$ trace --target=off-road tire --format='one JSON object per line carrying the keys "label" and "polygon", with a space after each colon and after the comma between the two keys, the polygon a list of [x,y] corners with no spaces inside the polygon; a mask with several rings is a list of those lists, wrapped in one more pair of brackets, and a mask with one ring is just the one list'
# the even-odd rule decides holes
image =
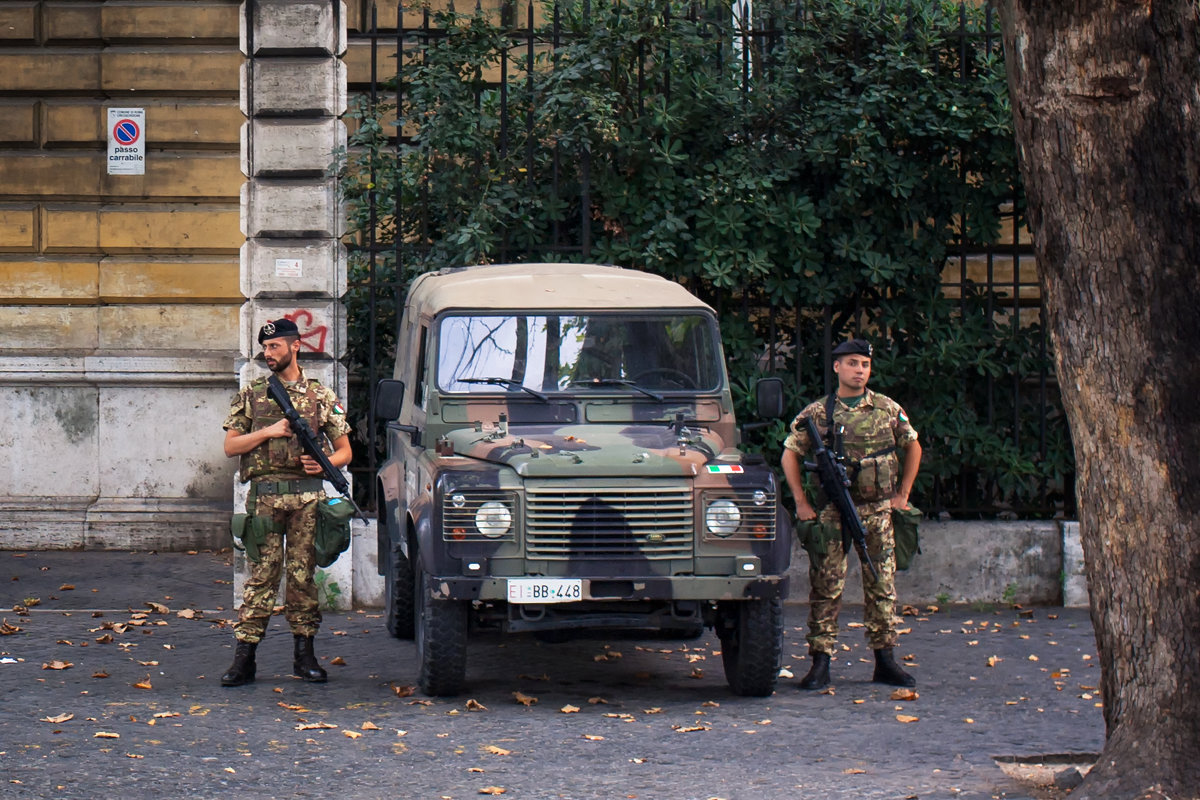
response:
{"label": "off-road tire", "polygon": [[469,612],[469,601],[461,600],[433,599],[428,596],[427,577],[419,562],[414,571],[414,610],[415,636],[418,664],[418,686],[425,695],[437,697],[448,697],[458,695],[465,685]]}
{"label": "off-road tire", "polygon": [[722,621],[717,625],[722,644],[722,657],[727,681],[734,694],[749,697],[766,697],[774,692],[781,663],[783,632],[783,614],[782,601],[778,599],[756,599],[722,604]]}
{"label": "off-road tire", "polygon": [[394,637],[406,640],[415,639],[414,578],[411,563],[401,548],[393,543],[389,548],[384,568],[385,590],[385,617],[387,630]]}

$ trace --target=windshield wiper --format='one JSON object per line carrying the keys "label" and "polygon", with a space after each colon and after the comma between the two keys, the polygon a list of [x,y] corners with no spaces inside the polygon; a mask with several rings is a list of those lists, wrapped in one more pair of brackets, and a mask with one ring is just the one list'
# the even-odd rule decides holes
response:
{"label": "windshield wiper", "polygon": [[634,382],[627,379],[613,378],[596,378],[596,379],[573,381],[571,385],[578,385],[585,386],[589,385],[600,386],[620,386],[630,388],[660,403],[664,402],[664,397],[661,395],[638,385]]}
{"label": "windshield wiper", "polygon": [[549,403],[549,397],[545,394],[536,390],[532,389],[513,379],[497,377],[486,377],[482,378],[456,378],[455,380],[460,383],[471,384],[483,384],[504,386],[511,389],[514,388],[521,389],[544,403]]}

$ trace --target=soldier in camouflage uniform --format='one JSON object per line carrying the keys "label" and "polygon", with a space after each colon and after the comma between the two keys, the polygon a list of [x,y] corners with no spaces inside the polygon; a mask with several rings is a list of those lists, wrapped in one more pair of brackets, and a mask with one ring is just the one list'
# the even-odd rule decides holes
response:
{"label": "soldier in camouflage uniform", "polygon": [[[270,621],[282,570],[286,571],[285,613],[295,640],[294,675],[309,681],[324,682],[328,676],[315,657],[312,642],[321,621],[317,588],[313,579],[316,556],[314,546],[318,502],[325,499],[321,465],[303,452],[280,408],[267,394],[267,380],[262,377],[242,389],[232,400],[229,416],[224,423],[226,456],[240,456],[240,478],[252,482],[250,497],[255,500],[248,512],[269,522],[269,528],[244,587],[243,601],[235,628],[236,647],[234,663],[222,678],[222,686],[238,686],[255,680],[255,650]],[[348,423],[334,393],[314,379],[307,379],[298,364],[299,332],[294,322],[285,318],[267,322],[257,335],[267,364],[285,386],[295,408],[317,434],[326,436],[334,448],[328,458],[334,467],[343,467],[352,457]]]}
{"label": "soldier in camouflage uniform", "polygon": [[[915,679],[897,665],[892,652],[897,640],[895,609],[895,557],[891,510],[906,508],[921,457],[917,434],[900,405],[890,398],[866,389],[871,367],[871,344],[856,338],[833,349],[834,369],[839,383],[835,394],[806,406],[791,424],[791,433],[784,442],[783,471],[796,502],[799,521],[815,520],[840,529],[841,519],[835,507],[822,496],[819,513],[805,495],[801,479],[805,455],[813,449],[804,420],[813,416],[823,436],[828,437],[830,415],[835,428],[843,425],[847,471],[853,482],[849,491],[866,530],[867,550],[879,574],[876,580],[863,564],[866,637],[877,658],[873,681],[900,686],[915,686]],[[819,689],[829,685],[829,662],[836,649],[839,613],[847,568],[847,554],[836,540],[828,545],[826,556],[810,556],[810,607],[808,644],[813,666],[799,685],[805,689]]]}

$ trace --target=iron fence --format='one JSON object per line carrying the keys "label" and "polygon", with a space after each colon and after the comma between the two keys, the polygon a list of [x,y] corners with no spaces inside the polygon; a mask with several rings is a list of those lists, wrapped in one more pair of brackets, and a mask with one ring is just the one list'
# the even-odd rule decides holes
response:
{"label": "iron fence", "polygon": [[[1002,212],[1002,234],[993,241],[976,241],[963,225],[954,237],[941,282],[943,295],[958,300],[959,314],[981,316],[989,326],[1017,322],[1026,333],[1008,375],[962,378],[985,420],[1010,430],[1014,445],[1029,447],[1031,436],[1036,459],[1071,459],[1058,397],[1031,244],[1024,229],[1023,198],[1018,186]],[[394,357],[396,318],[414,269],[406,260],[414,248],[388,229],[381,207],[398,216],[403,202],[398,190],[393,198],[371,195],[365,225],[348,241],[353,265],[347,303],[361,313],[351,315],[351,348],[362,354],[350,374],[351,397],[359,402],[359,444],[352,470],[363,501],[374,508],[374,475],[380,459],[380,431],[371,402],[374,387]],[[721,312],[736,308],[765,332],[762,360],[768,372],[786,369],[800,383],[803,370],[815,363],[828,364],[835,331],[860,330],[861,306],[785,309],[766,302],[755,286],[720,290],[696,280],[689,287]],[[376,3],[364,0],[365,30],[350,32],[351,47],[369,50],[369,78],[350,85],[369,111],[385,105],[396,110],[396,126],[385,138],[398,157],[409,132],[398,121],[407,102],[400,76],[434,43],[445,36],[428,4],[409,10],[400,2],[393,19],[381,20]],[[552,53],[566,43],[558,4],[540,8],[506,1],[496,11],[505,26],[509,52],[522,54],[525,69],[510,70],[510,58],[500,59],[497,75],[476,76],[481,86],[498,92],[501,152],[507,158],[509,147],[524,146],[532,180],[535,139],[529,109],[509,106],[509,87],[533,74],[536,54],[547,47]],[[1055,479],[1042,479],[1034,493],[1013,504],[1002,487],[1004,476],[963,469],[951,476],[936,478],[924,497],[927,512],[960,517],[1075,516],[1072,468]],[[745,92],[751,92],[755,75],[772,68],[771,52],[786,30],[782,18],[802,23],[809,12],[803,2],[754,10],[746,0],[732,4],[695,3],[690,13],[720,26],[722,14],[734,33],[714,38],[715,58],[740,61]],[[592,236],[590,165],[585,151],[571,188],[580,217],[577,225],[551,224],[538,250],[569,260],[592,260],[595,243]],[[990,9],[983,25],[969,26],[963,3],[957,27],[946,34],[961,56],[944,68],[961,70],[961,80],[970,81],[968,47],[998,52],[1001,40]],[[496,263],[526,260],[529,249],[504,236],[495,253]],[[549,191],[556,196],[563,192],[557,155]],[[646,94],[645,73],[638,68],[637,97]],[[831,390],[830,370],[822,369],[825,393]],[[373,171],[368,178],[373,187],[379,182]],[[515,146],[513,131],[524,132]],[[485,13],[476,0],[475,13]]]}

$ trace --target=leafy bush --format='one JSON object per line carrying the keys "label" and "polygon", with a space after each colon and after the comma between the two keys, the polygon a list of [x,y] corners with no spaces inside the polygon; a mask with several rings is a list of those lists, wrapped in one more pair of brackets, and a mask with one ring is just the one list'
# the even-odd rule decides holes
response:
{"label": "leafy bush", "polygon": [[[877,343],[874,385],[903,402],[922,434],[926,455],[914,500],[926,508],[1042,511],[1072,471],[1069,441],[1052,383],[1041,328],[981,287],[963,286],[961,299],[946,297],[940,277],[950,254],[996,241],[1008,213],[1021,213],[1012,128],[998,37],[988,33],[983,11],[939,2],[823,0],[761,16],[752,27],[732,23],[728,9],[702,15],[691,3],[641,0],[631,4],[563,3],[531,33],[479,14],[436,14],[435,30],[406,48],[406,67],[390,86],[392,102],[359,104],[344,183],[355,231],[389,245],[372,261],[357,253],[351,268],[352,372],[365,369],[371,325],[388,372],[394,354],[395,299],[412,275],[446,266],[505,261],[596,261],[648,270],[679,280],[718,309],[739,412],[751,416],[753,381],[767,371],[793,375],[794,406],[823,393],[827,378],[823,342],[859,333]],[[784,422],[757,431],[748,445],[777,460]],[[378,286],[373,313],[364,305]]]}

